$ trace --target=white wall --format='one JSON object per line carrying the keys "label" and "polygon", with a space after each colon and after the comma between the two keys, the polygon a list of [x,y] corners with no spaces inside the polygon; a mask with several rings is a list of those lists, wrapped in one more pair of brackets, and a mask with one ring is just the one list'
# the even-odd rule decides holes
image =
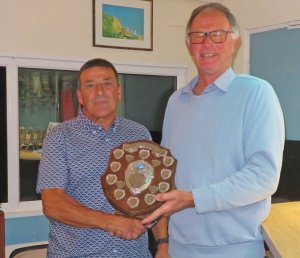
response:
{"label": "white wall", "polygon": [[186,22],[192,10],[200,2],[193,0],[154,0],[153,39],[153,51],[146,51],[93,47],[93,31],[92,0],[0,0],[0,55],[5,55],[73,59],[78,59],[83,60],[96,57],[103,57],[113,62],[130,63],[189,66],[193,67],[184,43],[184,32]]}
{"label": "white wall", "polygon": [[[184,35],[185,25],[191,12],[196,6],[210,1],[192,0],[154,0],[154,47],[153,51],[143,51],[93,47],[92,42],[92,0],[0,0],[0,55],[9,55],[77,59],[87,59],[95,57],[103,57],[113,62],[188,66],[190,69],[189,78],[196,72],[190,59],[184,43]],[[239,22],[242,36],[242,46],[235,62],[235,67],[238,72],[247,72],[247,45],[244,41],[248,30],[259,27],[279,24],[294,20],[300,19],[300,0],[295,0],[218,0],[228,6],[236,16]]]}

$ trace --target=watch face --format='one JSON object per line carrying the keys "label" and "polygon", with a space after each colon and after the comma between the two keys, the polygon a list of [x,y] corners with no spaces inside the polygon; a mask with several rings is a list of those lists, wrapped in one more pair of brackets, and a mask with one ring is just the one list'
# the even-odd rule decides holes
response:
{"label": "watch face", "polygon": [[162,203],[155,200],[155,194],[167,192],[174,188],[174,179],[177,161],[172,155],[170,151],[151,141],[144,140],[124,143],[116,148],[112,149],[106,171],[101,177],[101,181],[105,196],[111,204],[120,212],[130,216],[140,216],[151,212],[160,206]]}

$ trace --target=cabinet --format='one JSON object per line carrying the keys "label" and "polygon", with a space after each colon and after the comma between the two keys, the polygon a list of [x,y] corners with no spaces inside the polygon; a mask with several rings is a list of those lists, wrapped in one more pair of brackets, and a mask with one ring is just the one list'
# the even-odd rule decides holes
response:
{"label": "cabinet", "polygon": [[27,201],[40,199],[39,195],[35,193],[35,188],[40,157],[42,148],[42,144],[50,123],[58,123],[75,117],[77,110],[77,99],[76,95],[78,71],[55,70],[47,69],[25,68],[20,67],[18,70],[18,84],[19,106],[19,139],[20,161],[20,201]]}
{"label": "cabinet", "polygon": [[77,106],[76,87],[77,89],[77,76],[78,72],[74,71],[49,70],[43,69],[19,68],[18,73],[19,109],[20,139],[20,150],[29,151],[37,151],[42,148],[42,142],[48,126],[50,122],[59,122],[73,118],[76,114]]}

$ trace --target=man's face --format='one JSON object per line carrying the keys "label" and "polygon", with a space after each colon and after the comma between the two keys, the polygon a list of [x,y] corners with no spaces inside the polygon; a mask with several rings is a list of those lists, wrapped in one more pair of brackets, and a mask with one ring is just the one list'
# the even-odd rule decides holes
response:
{"label": "man's face", "polygon": [[[233,33],[228,33],[225,42],[221,43],[214,43],[207,35],[203,43],[197,44],[187,43],[188,50],[197,68],[200,77],[209,77],[215,79],[227,70],[231,65],[232,59],[236,48],[238,43],[238,38],[234,38]],[[196,16],[191,25],[190,32],[208,32],[220,30],[231,31],[231,28],[229,22],[226,17],[222,12],[215,10],[205,10]]]}
{"label": "man's face", "polygon": [[106,129],[108,129],[115,118],[116,114],[117,105],[121,98],[121,88],[118,84],[117,79],[114,72],[111,68],[95,66],[87,69],[82,72],[80,78],[80,86],[77,92],[79,104],[83,106],[85,115],[90,119],[96,123],[102,126]]}

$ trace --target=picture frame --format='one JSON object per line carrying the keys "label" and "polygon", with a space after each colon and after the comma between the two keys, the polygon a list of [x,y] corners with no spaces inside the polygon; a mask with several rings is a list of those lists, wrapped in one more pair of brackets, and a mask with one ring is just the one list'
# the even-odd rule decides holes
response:
{"label": "picture frame", "polygon": [[101,47],[125,49],[153,51],[153,0],[93,0],[93,47]]}

